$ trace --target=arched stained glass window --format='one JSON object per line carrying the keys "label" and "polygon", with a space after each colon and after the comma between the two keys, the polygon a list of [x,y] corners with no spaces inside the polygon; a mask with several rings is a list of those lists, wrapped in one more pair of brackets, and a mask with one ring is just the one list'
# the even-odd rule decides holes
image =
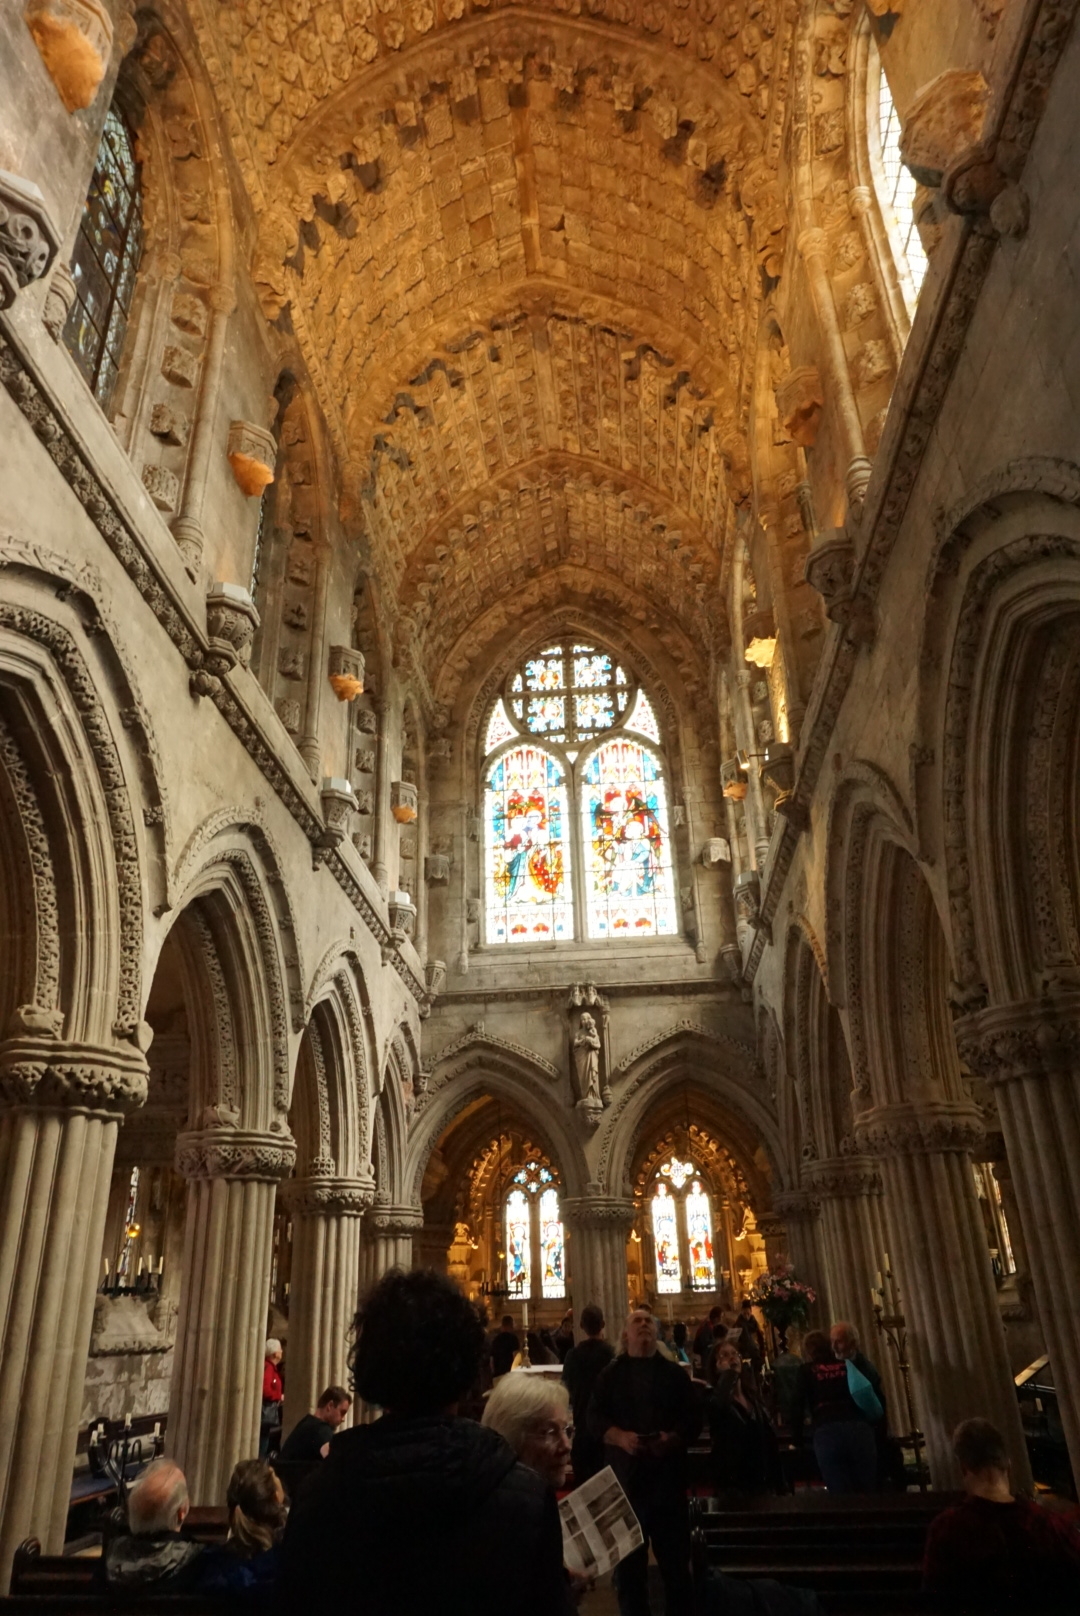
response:
{"label": "arched stained glass window", "polygon": [[693,1180],[685,1201],[687,1232],[692,1290],[713,1291],[715,1287],[715,1269],[712,1238],[712,1223],[709,1199],[698,1180]]}
{"label": "arched stained glass window", "polygon": [[910,305],[917,299],[929,264],[916,224],[915,206],[917,182],[900,157],[901,124],[888,83],[875,48],[872,58],[877,71],[876,106],[869,107],[870,123],[876,127],[880,165],[878,180],[879,198],[896,257],[900,260],[897,265]]}
{"label": "arched stained glass window", "polygon": [[605,742],[591,755],[585,767],[582,804],[588,936],[596,938],[671,935],[677,930],[668,818],[666,786],[655,754],[627,735]]}
{"label": "arched stained glass window", "polygon": [[108,406],[115,386],[135,288],[137,270],[142,246],[142,221],[138,170],[131,133],[115,106],[107,113],[101,143],[81,219],[72,262],[75,296],[64,331],[64,342],[103,409]]}
{"label": "arched stained glass window", "polygon": [[662,1294],[675,1294],[681,1290],[681,1270],[676,1209],[676,1203],[669,1193],[665,1184],[659,1183],[656,1188],[652,1202],[652,1221],[656,1255],[657,1289]]}
{"label": "arched stained glass window", "polygon": [[560,1216],[558,1191],[549,1187],[541,1195],[539,1205],[542,1270],[542,1296],[546,1299],[562,1299],[566,1295],[563,1226]]}
{"label": "arched stained glass window", "polygon": [[486,788],[487,936],[489,942],[532,942],[568,939],[573,936],[567,804],[564,773],[555,757],[535,746],[521,746],[503,753],[489,771]]}
{"label": "arched stained glass window", "polygon": [[506,1203],[506,1266],[507,1286],[511,1294],[528,1298],[531,1294],[532,1274],[531,1251],[530,1206],[525,1193],[520,1189],[513,1189],[508,1196]]}

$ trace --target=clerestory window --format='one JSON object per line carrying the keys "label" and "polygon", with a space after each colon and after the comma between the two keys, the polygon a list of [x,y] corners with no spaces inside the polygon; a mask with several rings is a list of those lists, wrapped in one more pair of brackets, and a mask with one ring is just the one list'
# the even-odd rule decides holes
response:
{"label": "clerestory window", "polygon": [[107,114],[99,150],[81,218],[71,267],[76,292],[62,338],[99,403],[107,410],[115,387],[133,299],[143,236],[139,175],[132,134],[115,105]]}
{"label": "clerestory window", "polygon": [[485,903],[487,944],[666,936],[678,933],[666,779],[657,714],[633,674],[606,650],[588,643],[547,643],[512,671],[488,716],[484,739]]}
{"label": "clerestory window", "polygon": [[869,104],[867,120],[870,144],[876,147],[877,162],[872,164],[882,212],[909,312],[913,311],[928,268],[928,261],[916,223],[916,202],[917,182],[900,156],[901,124],[876,48],[872,45],[868,81]]}

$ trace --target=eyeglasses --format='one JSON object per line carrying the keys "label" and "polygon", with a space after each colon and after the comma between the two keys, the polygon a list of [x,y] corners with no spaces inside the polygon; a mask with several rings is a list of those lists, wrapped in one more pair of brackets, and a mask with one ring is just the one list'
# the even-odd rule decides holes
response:
{"label": "eyeglasses", "polygon": [[539,1439],[546,1442],[556,1442],[562,1439],[572,1441],[574,1434],[574,1428],[572,1424],[557,1422],[549,1422],[533,1427],[534,1435]]}

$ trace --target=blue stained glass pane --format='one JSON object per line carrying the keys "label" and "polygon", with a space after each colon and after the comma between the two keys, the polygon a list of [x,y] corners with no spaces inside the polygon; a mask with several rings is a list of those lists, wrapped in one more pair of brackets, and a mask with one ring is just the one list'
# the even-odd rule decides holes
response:
{"label": "blue stained glass pane", "polygon": [[562,689],[564,684],[564,673],[561,653],[555,653],[531,659],[525,664],[525,686],[528,690],[545,691]]}
{"label": "blue stained glass pane", "polygon": [[573,677],[574,687],[578,689],[585,689],[605,686],[611,682],[611,659],[607,654],[591,652],[585,648],[575,647],[575,652],[582,651],[574,659]]}
{"label": "blue stained glass pane", "polygon": [[656,755],[632,739],[621,736],[605,742],[589,757],[583,772],[582,823],[585,852],[586,901],[589,937],[638,937],[676,934],[677,926],[665,782]]}
{"label": "blue stained glass pane", "polygon": [[522,1190],[513,1190],[506,1200],[506,1262],[507,1286],[513,1294],[527,1298],[531,1298],[531,1259],[530,1214],[528,1202]]}
{"label": "blue stained glass pane", "polygon": [[531,696],[527,703],[526,722],[530,730],[534,733],[554,736],[557,731],[561,734],[565,726],[565,699],[561,696]]}
{"label": "blue stained glass pane", "polygon": [[596,691],[583,694],[575,694],[574,699],[576,727],[580,731],[610,729],[615,717],[611,693],[607,691]]}
{"label": "blue stained glass pane", "polygon": [[563,1227],[559,1213],[559,1198],[556,1189],[548,1188],[541,1196],[539,1205],[542,1271],[542,1295],[546,1300],[565,1298],[564,1244]]}
{"label": "blue stained glass pane", "polygon": [[568,811],[564,777],[556,759],[536,746],[520,746],[502,755],[488,774],[485,796],[486,846],[487,942],[496,943],[566,940],[573,937]]}

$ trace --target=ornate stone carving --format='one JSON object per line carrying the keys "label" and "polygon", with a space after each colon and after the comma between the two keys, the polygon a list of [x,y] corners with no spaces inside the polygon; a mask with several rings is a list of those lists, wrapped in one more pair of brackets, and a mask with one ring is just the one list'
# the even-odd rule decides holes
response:
{"label": "ornate stone carving", "polygon": [[103,0],[27,0],[24,18],[66,109],[70,113],[89,106],[94,99],[106,71],[113,42],[113,23]]}
{"label": "ornate stone carving", "polygon": [[364,1227],[367,1234],[389,1237],[404,1237],[411,1236],[423,1227],[424,1217],[420,1207],[389,1204],[376,1200],[366,1213]]}
{"label": "ornate stone carving", "polygon": [[981,72],[957,70],[944,71],[921,89],[907,111],[900,143],[901,158],[919,183],[932,187],[940,186],[945,171],[968,149],[977,146],[982,136],[990,88]]}
{"label": "ornate stone carving", "polygon": [[391,930],[395,939],[410,938],[413,934],[417,911],[407,891],[397,891],[390,894],[388,908]]}
{"label": "ornate stone carving", "polygon": [[434,1000],[442,990],[446,980],[446,965],[443,960],[433,959],[428,961],[425,967],[425,980],[429,996]]}
{"label": "ornate stone carving", "polygon": [[954,1024],[960,1055],[974,1073],[992,1086],[1035,1077],[1045,1078],[1053,1074],[1080,1072],[1080,992],[1074,988],[1060,991],[1041,999],[990,1007],[957,1020]]}
{"label": "ornate stone carving", "polygon": [[391,813],[399,823],[406,824],[412,823],[417,819],[418,803],[418,794],[416,785],[408,781],[400,780],[391,783],[390,794]]}
{"label": "ornate stone carving", "polygon": [[[811,1222],[819,1218],[821,1210],[820,1200],[807,1190],[775,1191],[773,1198],[775,1210],[780,1214],[786,1224],[796,1221]],[[763,1232],[759,1221],[759,1232]]]}
{"label": "ornate stone carving", "polygon": [[424,876],[426,884],[430,887],[444,887],[449,884],[450,868],[450,860],[449,855],[442,853],[433,853],[426,857],[424,863]]}
{"label": "ornate stone carving", "polygon": [[230,425],[227,443],[227,456],[235,479],[242,492],[249,497],[258,497],[274,479],[276,456],[276,446],[273,435],[265,429],[249,422],[233,421]]}
{"label": "ornate stone carving", "polygon": [[207,593],[207,629],[213,654],[248,666],[254,634],[259,622],[259,615],[247,590],[240,586],[229,582],[220,582],[211,586]]}
{"label": "ornate stone carving", "polygon": [[282,1184],[279,1193],[281,1199],[294,1215],[361,1217],[371,1205],[374,1197],[374,1182],[370,1179],[358,1179],[312,1176],[300,1179],[291,1179]]}
{"label": "ornate stone carving", "polygon": [[302,719],[300,703],[296,700],[287,698],[279,698],[275,704],[275,709],[284,727],[289,734],[295,736],[299,733]]}
{"label": "ornate stone carving", "polygon": [[853,543],[844,528],[823,531],[806,559],[804,573],[807,582],[822,596],[827,616],[836,621],[843,621],[850,604],[855,557]]}
{"label": "ornate stone carving", "polygon": [[144,1053],[133,1045],[106,1047],[60,1042],[53,1036],[18,1032],[0,1042],[0,1102],[9,1106],[91,1111],[121,1118],[145,1104],[148,1087],[148,1068]]}
{"label": "ornate stone carving", "polygon": [[198,361],[195,355],[176,345],[172,344],[165,347],[161,368],[163,376],[176,387],[190,388],[194,386],[198,370]]}
{"label": "ornate stone carving", "polygon": [[45,275],[59,248],[59,235],[48,213],[43,195],[35,184],[0,169],[0,309],[10,307],[20,289]]}
{"label": "ornate stone carving", "polygon": [[707,869],[715,870],[731,863],[731,851],[730,844],[725,838],[719,837],[709,838],[702,846],[701,863]]}
{"label": "ornate stone carving", "polygon": [[187,441],[189,430],[189,419],[165,403],[156,403],[151,410],[150,430],[153,434],[172,446],[183,446]]}
{"label": "ornate stone carving", "polygon": [[54,266],[44,306],[42,318],[47,331],[54,341],[59,341],[75,298],[75,286],[74,279],[68,266],[58,261]]}
{"label": "ornate stone carving", "polygon": [[812,366],[801,366],[790,371],[777,385],[775,392],[778,414],[785,433],[795,443],[804,447],[812,447],[815,443],[824,407],[824,394],[818,370]]}
{"label": "ornate stone carving", "polygon": [[159,465],[147,464],[143,466],[142,481],[153,503],[158,510],[167,513],[175,510],[179,499],[179,484],[176,475],[168,469]]}
{"label": "ornate stone carving", "polygon": [[181,1133],[177,1138],[175,1160],[176,1170],[188,1179],[213,1178],[277,1182],[289,1176],[295,1163],[296,1149],[294,1140],[286,1133],[263,1133],[230,1127],[222,1127],[200,1131]]}
{"label": "ornate stone carving", "polygon": [[346,780],[327,776],[322,782],[320,792],[325,822],[324,833],[318,845],[325,850],[336,847],[341,843],[349,829],[357,805],[350,783]]}
{"label": "ornate stone carving", "polygon": [[922,1106],[907,1102],[875,1108],[857,1116],[855,1127],[856,1142],[860,1151],[872,1156],[912,1155],[955,1151],[972,1152],[980,1147],[985,1137],[985,1126],[982,1116],[970,1102],[953,1102],[939,1101]]}
{"label": "ornate stone carving", "polygon": [[564,1220],[570,1229],[596,1229],[617,1228],[624,1229],[628,1235],[636,1216],[636,1204],[631,1200],[594,1194],[588,1194],[582,1197],[563,1197],[560,1202],[560,1209]]}
{"label": "ornate stone carving", "polygon": [[842,1156],[831,1158],[822,1158],[806,1162],[803,1167],[803,1176],[820,1198],[847,1198],[882,1194],[882,1182],[877,1162],[872,1157]]}
{"label": "ornate stone carving", "polygon": [[351,701],[364,692],[365,660],[362,652],[351,647],[337,645],[330,648],[329,659],[329,681],[339,701]]}

